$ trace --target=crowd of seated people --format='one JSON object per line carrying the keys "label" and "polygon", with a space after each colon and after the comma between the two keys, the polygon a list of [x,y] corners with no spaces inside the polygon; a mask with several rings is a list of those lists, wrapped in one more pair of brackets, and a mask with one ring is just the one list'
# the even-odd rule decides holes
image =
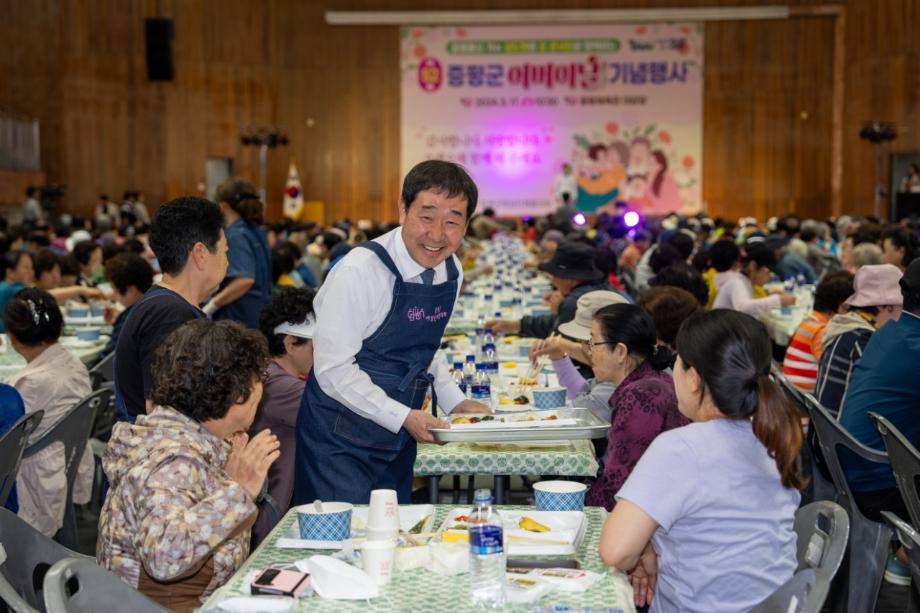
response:
{"label": "crowd of seated people", "polygon": [[[681,609],[680,593],[697,594],[699,610],[740,610],[754,605],[789,578],[795,567],[794,515],[803,481],[795,469],[802,438],[801,424],[769,376],[777,350],[761,318],[797,302],[781,281],[815,284],[813,309],[799,322],[784,354],[783,371],[793,383],[814,396],[863,442],[882,449],[866,412],[879,409],[920,445],[911,410],[918,403],[915,390],[894,391],[920,359],[920,272],[915,226],[884,226],[871,218],[742,220],[737,223],[705,217],[649,219],[635,232],[615,216],[602,215],[584,227],[556,214],[529,220],[518,230],[491,216],[472,226],[460,253],[467,281],[492,272],[476,255],[495,232],[517,232],[533,256],[525,265],[547,274],[554,289],[544,297],[549,314],[488,321],[495,332],[534,338],[530,358],[549,357],[572,404],[587,408],[612,425],[605,440],[595,441],[600,467],[585,502],[611,510],[600,549],[605,563],[629,573],[639,603],[661,611]],[[272,526],[254,503],[264,483],[282,512],[291,506],[296,418],[312,363],[313,298],[331,269],[354,247],[396,226],[362,221],[269,223],[252,183],[233,177],[217,189],[217,202],[189,196],[170,200],[145,217],[136,197],[128,208],[101,198],[91,218],[65,215],[44,226],[40,217],[23,226],[0,225],[0,306],[4,330],[27,365],[0,392],[0,431],[23,413],[45,410],[37,438],[91,391],[86,366],[59,343],[66,305],[106,300],[113,333],[101,356],[114,352],[118,420],[102,463],[109,488],[100,517],[97,561],[169,608],[191,609],[232,575]],[[59,450],[49,449],[47,458],[23,463],[15,496],[3,502],[48,536],[60,529],[66,492]],[[890,471],[854,468],[850,475],[861,504],[873,511],[901,509]],[[75,502],[86,502],[92,462],[84,456]],[[712,518],[735,517],[728,526]]]}

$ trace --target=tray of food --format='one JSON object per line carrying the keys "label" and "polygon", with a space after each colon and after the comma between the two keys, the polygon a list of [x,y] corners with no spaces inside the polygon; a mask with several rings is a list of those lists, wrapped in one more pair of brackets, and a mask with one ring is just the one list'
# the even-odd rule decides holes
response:
{"label": "tray of food", "polygon": [[449,417],[450,428],[430,429],[436,442],[507,442],[553,440],[554,441],[592,439],[605,437],[609,424],[602,421],[589,410],[581,409],[560,409],[547,411],[534,411],[489,415],[458,415]]}
{"label": "tray of food", "polygon": [[[585,535],[586,525],[585,514],[581,511],[500,510],[500,514],[508,555],[570,555],[575,554]],[[438,531],[443,542],[468,542],[468,520],[472,509],[454,508],[447,516]]]}

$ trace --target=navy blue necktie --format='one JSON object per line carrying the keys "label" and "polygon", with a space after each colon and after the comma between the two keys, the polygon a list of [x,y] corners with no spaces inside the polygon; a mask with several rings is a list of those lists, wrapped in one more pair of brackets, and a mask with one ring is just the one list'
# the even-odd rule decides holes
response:
{"label": "navy blue necktie", "polygon": [[435,273],[434,269],[429,268],[425,270],[420,274],[422,281],[424,285],[432,285]]}

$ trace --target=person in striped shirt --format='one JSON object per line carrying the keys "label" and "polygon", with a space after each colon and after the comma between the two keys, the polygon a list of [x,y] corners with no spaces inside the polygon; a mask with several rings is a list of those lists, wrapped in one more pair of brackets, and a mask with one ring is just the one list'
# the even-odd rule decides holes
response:
{"label": "person in striped shirt", "polygon": [[807,392],[814,392],[818,373],[818,366],[822,351],[822,342],[825,326],[835,314],[847,312],[844,302],[853,292],[853,275],[846,271],[840,271],[826,276],[818,285],[815,292],[813,312],[802,321],[794,333],[786,351],[782,369],[784,376],[798,388]]}

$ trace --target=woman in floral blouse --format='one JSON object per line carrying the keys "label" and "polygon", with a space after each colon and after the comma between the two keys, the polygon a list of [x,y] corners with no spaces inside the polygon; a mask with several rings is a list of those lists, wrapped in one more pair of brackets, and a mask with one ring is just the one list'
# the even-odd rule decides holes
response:
{"label": "woman in floral blouse", "polygon": [[245,434],[252,422],[262,393],[261,378],[268,364],[267,344],[261,335],[232,322],[194,320],[176,329],[156,351],[153,364],[152,413],[138,418],[135,424],[119,423],[114,430],[103,459],[103,467],[111,485],[100,518],[97,558],[102,566],[118,574],[125,581],[169,609],[191,612],[215,589],[227,581],[249,555],[250,528],[258,510],[254,502],[266,478],[268,468],[280,453],[277,437],[266,429],[250,438]]}
{"label": "woman in floral blouse", "polygon": [[615,304],[601,309],[595,314],[589,343],[593,369],[598,380],[611,382],[617,386],[609,402],[612,409],[611,426],[608,432],[608,446],[602,472],[587,492],[585,504],[592,506],[603,506],[609,510],[613,507],[616,493],[623,484],[642,455],[658,434],[670,429],[690,423],[678,410],[674,386],[671,376],[663,371],[671,365],[672,355],[668,349],[658,345],[655,326],[649,314],[634,304]]}

